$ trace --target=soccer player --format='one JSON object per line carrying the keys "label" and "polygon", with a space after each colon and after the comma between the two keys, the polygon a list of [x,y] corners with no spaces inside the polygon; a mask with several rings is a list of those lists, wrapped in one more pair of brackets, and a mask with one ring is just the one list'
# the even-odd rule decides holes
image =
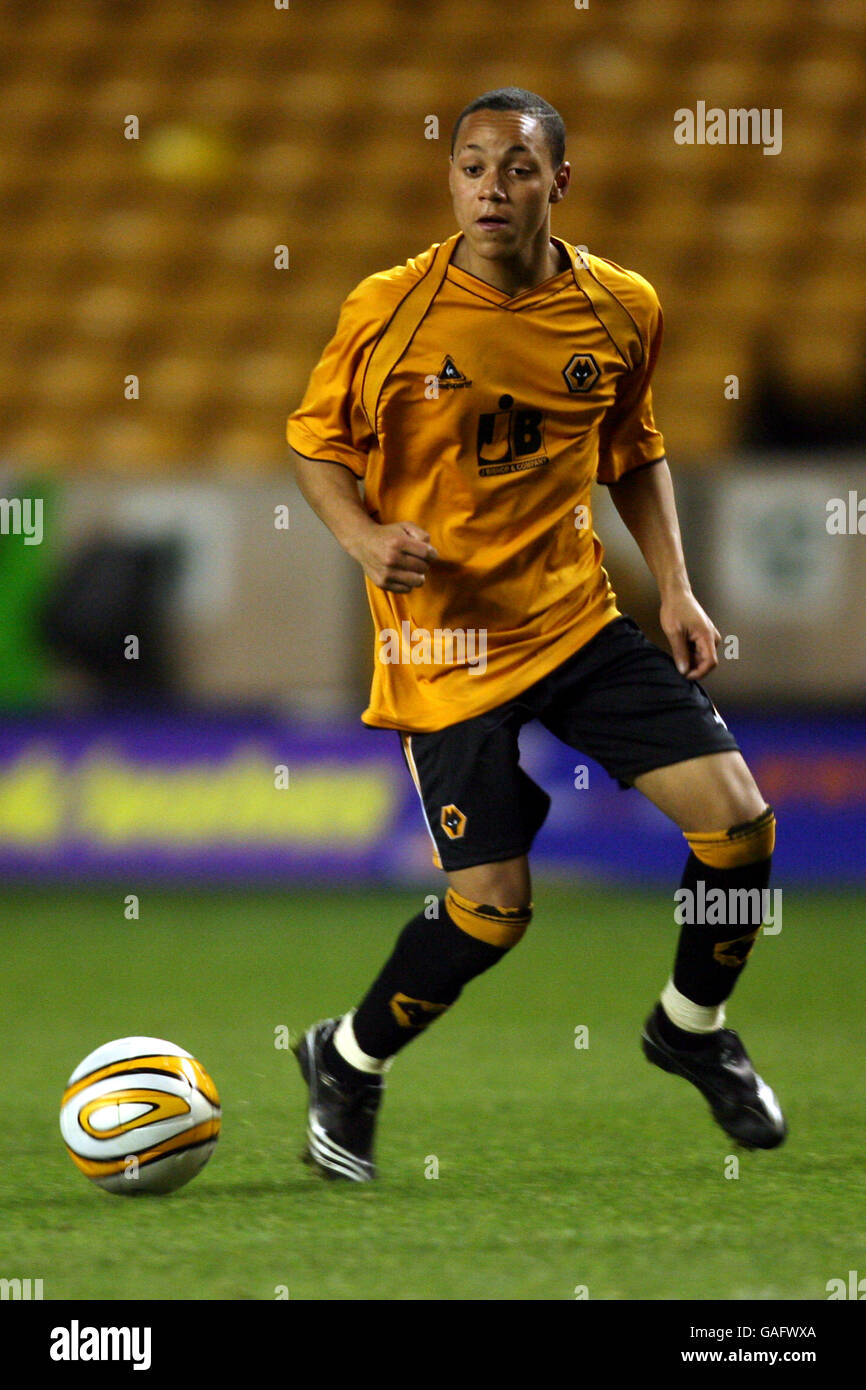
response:
{"label": "soccer player", "polygon": [[[692,593],[685,566],[669,467],[653,417],[650,387],[663,325],[656,292],[642,277],[550,235],[550,212],[570,188],[563,121],[555,109],[534,93],[510,87],[485,94],[463,109],[454,126],[449,182],[458,232],[405,264],[368,277],[351,293],[287,431],[297,483],[310,505],[363,570],[376,634],[375,670],[365,724],[397,731],[447,886],[434,919],[422,910],[401,931],[391,954],[354,1010],[311,1026],[296,1047],[309,1092],[307,1158],[327,1175],[363,1182],[376,1176],[373,1134],[391,1060],[519,942],[533,916],[529,853],[550,801],[519,765],[518,733],[527,720],[538,720],[564,743],[597,760],[623,787],[636,787],[680,827],[690,848],[681,885],[699,909],[685,914],[671,975],[644,1027],[641,1044],[650,1062],[695,1084],[728,1135],[746,1147],[773,1148],[787,1133],[777,1099],[756,1073],[737,1034],[724,1026],[725,1006],[762,924],[754,905],[769,881],[775,822],[732,736],[699,683],[715,665],[719,633]],[[618,610],[591,524],[590,493],[595,479],[607,486],[659,587],[661,624],[674,657],[654,645]]]}

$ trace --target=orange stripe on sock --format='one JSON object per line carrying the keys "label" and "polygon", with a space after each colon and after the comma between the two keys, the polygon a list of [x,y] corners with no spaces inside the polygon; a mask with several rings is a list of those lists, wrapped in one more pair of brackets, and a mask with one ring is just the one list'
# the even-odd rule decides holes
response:
{"label": "orange stripe on sock", "polygon": [[697,858],[710,867],[721,869],[737,868],[769,858],[773,852],[775,844],[775,818],[772,808],[768,807],[757,819],[721,832],[703,833],[684,832],[684,836]]}
{"label": "orange stripe on sock", "polygon": [[449,887],[445,896],[446,908],[453,922],[470,936],[502,949],[509,949],[520,941],[532,917],[532,904],[524,907],[509,909],[474,903],[464,898]]}

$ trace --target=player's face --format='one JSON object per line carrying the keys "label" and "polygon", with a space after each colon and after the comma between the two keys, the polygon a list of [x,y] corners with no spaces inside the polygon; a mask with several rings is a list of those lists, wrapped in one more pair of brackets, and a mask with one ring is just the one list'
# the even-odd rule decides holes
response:
{"label": "player's face", "polygon": [[571,171],[567,163],[555,168],[544,130],[535,117],[520,112],[482,110],[466,116],[459,129],[448,178],[456,220],[473,252],[484,259],[509,259],[520,255],[535,239],[549,235],[548,213],[551,203],[560,201],[568,186]]}

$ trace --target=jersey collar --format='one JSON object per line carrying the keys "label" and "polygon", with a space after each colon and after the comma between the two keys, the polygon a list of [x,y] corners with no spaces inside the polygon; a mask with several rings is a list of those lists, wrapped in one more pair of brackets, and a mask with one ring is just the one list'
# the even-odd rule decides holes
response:
{"label": "jersey collar", "polygon": [[572,252],[568,244],[555,237],[551,237],[552,242],[565,251],[571,267],[514,296],[510,296],[476,276],[454,265],[452,259],[454,250],[464,234],[460,232],[448,239],[453,243],[450,253],[446,279],[474,296],[497,306],[512,309],[520,309],[546,298],[574,281]]}

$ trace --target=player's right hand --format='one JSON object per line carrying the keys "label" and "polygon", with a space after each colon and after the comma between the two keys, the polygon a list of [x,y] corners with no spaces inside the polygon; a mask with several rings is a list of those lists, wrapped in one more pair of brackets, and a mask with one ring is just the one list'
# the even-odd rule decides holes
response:
{"label": "player's right hand", "polygon": [[437,552],[429,543],[429,534],[412,522],[399,522],[377,526],[366,534],[359,548],[358,558],[366,575],[374,585],[384,590],[397,593],[407,593],[424,584],[430,562],[437,557]]}

